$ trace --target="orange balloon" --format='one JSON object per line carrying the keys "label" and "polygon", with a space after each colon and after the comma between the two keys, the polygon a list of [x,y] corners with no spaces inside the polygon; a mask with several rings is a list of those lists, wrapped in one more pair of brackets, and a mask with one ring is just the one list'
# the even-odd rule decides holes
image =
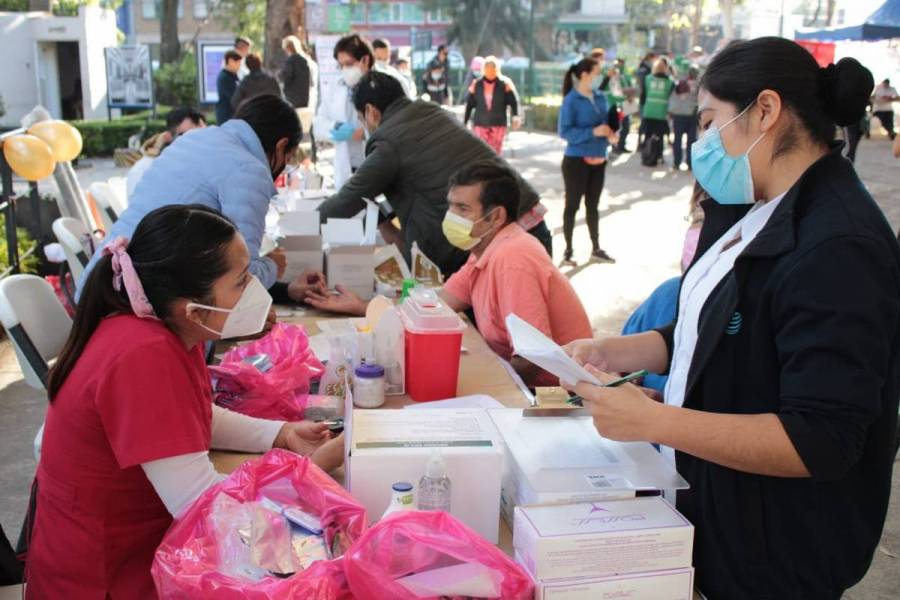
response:
{"label": "orange balloon", "polygon": [[51,120],[36,123],[29,129],[28,133],[42,139],[50,148],[55,160],[60,163],[70,161],[78,157],[82,149],[82,138],[80,132],[74,127],[65,121]]}
{"label": "orange balloon", "polygon": [[3,150],[5,159],[15,173],[30,181],[36,181],[51,175],[55,168],[56,162],[48,145],[41,139],[32,135],[20,134],[3,140]]}

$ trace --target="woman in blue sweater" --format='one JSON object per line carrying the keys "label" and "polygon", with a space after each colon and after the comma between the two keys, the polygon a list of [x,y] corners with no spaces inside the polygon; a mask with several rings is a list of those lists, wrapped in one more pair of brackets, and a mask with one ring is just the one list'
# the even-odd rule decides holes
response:
{"label": "woman in blue sweater", "polygon": [[558,134],[568,142],[562,164],[562,171],[565,189],[564,232],[566,247],[563,263],[574,264],[572,240],[576,215],[580,207],[582,196],[585,200],[586,219],[593,248],[592,258],[604,262],[616,262],[599,245],[599,218],[598,207],[604,183],[609,142],[616,143],[616,134],[608,124],[608,105],[604,94],[597,90],[596,81],[600,74],[600,66],[594,59],[586,58],[571,66],[564,77],[563,88],[563,101],[559,115]]}

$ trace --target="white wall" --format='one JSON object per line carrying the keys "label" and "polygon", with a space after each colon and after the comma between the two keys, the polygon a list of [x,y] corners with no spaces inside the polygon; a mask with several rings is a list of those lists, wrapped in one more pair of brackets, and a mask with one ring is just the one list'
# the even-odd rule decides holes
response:
{"label": "white wall", "polygon": [[94,6],[81,6],[77,17],[55,17],[48,13],[0,13],[0,36],[4,43],[4,71],[0,81],[0,92],[6,105],[7,113],[0,121],[0,126],[18,126],[20,120],[41,100],[38,58],[38,43],[43,42],[78,42],[82,89],[85,118],[107,118],[104,48],[116,45],[115,12]]}

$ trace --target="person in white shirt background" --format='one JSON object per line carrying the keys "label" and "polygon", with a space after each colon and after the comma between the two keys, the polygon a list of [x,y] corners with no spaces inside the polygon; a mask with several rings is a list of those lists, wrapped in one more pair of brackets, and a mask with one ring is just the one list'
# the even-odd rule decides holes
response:
{"label": "person in white shirt background", "polygon": [[[321,102],[317,111],[313,127],[321,135],[326,135],[335,146],[334,167],[334,188],[339,189],[362,163],[365,157],[365,130],[359,121],[357,112],[351,101],[352,90],[364,75],[372,69],[381,70],[376,64],[374,52],[368,41],[357,34],[351,34],[340,39],[334,47],[334,56],[341,68],[341,77],[330,84],[323,90]],[[403,85],[403,78],[396,69],[391,68],[388,74],[394,77]],[[404,86],[404,92],[410,94]]]}
{"label": "person in white shirt background", "polygon": [[243,79],[250,72],[244,61],[252,48],[252,41],[245,37],[237,37],[235,40],[233,49],[241,56],[242,61],[237,73],[239,79]]}
{"label": "person in white shirt background", "polygon": [[411,100],[416,100],[416,88],[411,78],[404,77],[399,70],[390,64],[391,54],[390,42],[384,38],[379,38],[373,41],[372,46],[375,59],[375,70],[391,75],[401,83],[405,95]]}
{"label": "person in white shirt background", "polygon": [[900,100],[896,89],[891,86],[889,79],[885,79],[876,87],[872,98],[873,104],[873,115],[877,117],[888,134],[891,140],[895,139],[893,102]]}
{"label": "person in white shirt background", "polygon": [[142,157],[132,166],[127,175],[126,184],[127,196],[131,197],[138,183],[162,151],[178,137],[194,129],[206,128],[206,117],[196,109],[189,106],[183,106],[172,109],[166,116],[166,130],[147,140],[142,146]]}

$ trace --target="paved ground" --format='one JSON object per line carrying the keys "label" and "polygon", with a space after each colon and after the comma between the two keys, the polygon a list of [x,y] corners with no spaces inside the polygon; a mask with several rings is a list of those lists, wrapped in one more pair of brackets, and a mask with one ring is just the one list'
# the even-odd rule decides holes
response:
{"label": "paved ground", "polygon": [[[617,261],[615,265],[589,263],[590,244],[582,219],[576,232],[575,245],[579,266],[565,270],[582,299],[598,335],[617,334],[628,315],[661,281],[677,275],[692,180],[690,173],[640,167],[637,155],[626,155],[617,159],[607,172],[607,183],[601,205],[600,243]],[[7,343],[0,344],[0,461],[0,522],[11,539],[18,535],[34,465],[30,444],[43,416],[46,399],[25,384]],[[562,256],[562,183],[559,169],[563,143],[549,135],[518,133],[511,135],[506,152],[510,161],[540,192],[549,209],[548,222],[554,233],[555,256]],[[892,502],[882,540],[867,577],[844,597],[856,600],[884,599],[900,597],[900,468],[894,474]],[[897,185],[900,163],[892,160],[887,140],[865,140],[859,149],[858,166],[862,178],[885,212],[895,230],[900,230],[900,189]],[[82,185],[122,172],[103,159],[78,169]],[[52,191],[52,185],[42,184],[42,191]]]}

